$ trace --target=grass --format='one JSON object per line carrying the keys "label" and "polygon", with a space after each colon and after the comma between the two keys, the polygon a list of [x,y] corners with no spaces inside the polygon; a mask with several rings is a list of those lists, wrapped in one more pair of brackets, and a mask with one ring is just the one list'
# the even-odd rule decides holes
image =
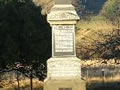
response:
{"label": "grass", "polygon": [[103,17],[101,16],[94,16],[93,18],[92,16],[90,20],[80,20],[77,25],[76,38],[77,41],[75,42],[79,43],[80,39],[86,36],[90,36],[91,37],[92,35],[93,38],[97,38],[95,34],[96,34],[96,32],[108,33],[114,29],[115,28],[117,27],[115,26],[113,26],[112,23]]}
{"label": "grass", "polygon": [[77,25],[76,36],[76,46],[77,50],[76,48],[77,56],[78,58],[87,59],[95,58],[99,58],[101,57],[100,53],[101,55],[101,52],[97,51],[96,50],[100,44],[105,43],[112,34],[114,30],[118,30],[116,29],[117,27],[115,26],[109,21],[103,17],[101,16],[94,16],[93,18],[92,16],[90,20],[80,20]]}
{"label": "grass", "polygon": [[103,20],[97,20],[95,19],[94,21],[94,19],[90,21],[79,21],[78,26],[77,24],[76,38],[77,45],[79,45],[82,39],[87,37],[91,39],[88,40],[88,39],[85,41],[93,42],[89,40],[92,39],[90,40],[94,39],[99,39],[97,38],[101,39],[101,41],[105,40],[96,33],[100,32],[106,34],[112,31],[113,29],[114,28],[115,28],[111,23]]}
{"label": "grass", "polygon": [[91,83],[87,84],[87,90],[120,90],[120,82],[114,82],[110,83],[112,82],[107,83],[99,82],[93,82],[95,83]]}
{"label": "grass", "polygon": [[[120,80],[119,76],[117,76],[113,78],[105,78],[104,83],[103,82],[103,78],[97,77],[87,78],[89,79],[85,81],[87,81],[87,90],[120,90],[120,85],[119,87],[120,81]],[[9,83],[5,82],[3,83],[6,84],[3,89],[4,90],[18,90],[16,89],[11,89],[14,88],[12,87],[17,88],[17,82],[11,83],[11,85],[9,81]],[[25,88],[28,88],[27,90],[30,90],[29,89],[29,80],[27,79],[25,80],[21,80],[20,82],[21,90],[25,90],[24,89],[26,90]],[[43,86],[43,82],[41,82],[36,79],[35,81],[35,78],[33,82],[34,83],[33,87],[34,85],[34,90],[39,90],[36,88],[42,88]]]}
{"label": "grass", "polygon": [[117,75],[113,77],[107,77],[109,78],[105,77],[107,78],[99,77],[91,77],[86,80],[88,83],[96,83],[94,82],[102,83],[104,79],[105,84],[106,83],[109,83],[120,82],[120,75]]}
{"label": "grass", "polygon": [[89,18],[91,19],[89,20],[80,20],[77,25],[78,30],[85,30],[89,29],[94,30],[104,29],[113,27],[113,26],[110,21],[109,21],[103,17],[101,16],[94,16]]}
{"label": "grass", "polygon": [[[99,60],[93,60],[81,61],[82,67],[82,75],[83,79],[85,79],[87,83],[87,90],[120,90],[120,74],[119,72],[120,66],[115,64],[115,62],[113,59],[106,62],[108,63],[106,65],[102,64],[102,59],[101,61]],[[106,70],[107,68],[107,71],[105,71],[105,75],[103,78],[101,70],[102,69],[104,68]],[[87,73],[85,72],[88,71]]]}
{"label": "grass", "polygon": [[[2,80],[4,81],[0,82],[0,88],[7,90],[11,90],[13,88],[17,88],[18,86],[18,84],[16,80],[8,81],[10,80]],[[28,78],[27,78],[23,80],[20,80],[20,88],[29,88],[30,86],[30,82]],[[34,89],[37,88],[42,88],[43,86],[43,82],[38,80],[39,79],[33,79],[33,85]]]}
{"label": "grass", "polygon": [[[120,90],[120,74],[116,74],[116,73],[112,76],[107,76],[107,75],[106,73],[105,78],[101,77],[101,75],[99,72],[99,76],[94,76],[95,73],[98,73],[94,71],[96,71],[101,69],[102,65],[100,66],[101,63],[100,60],[88,60],[86,61],[81,61],[82,67],[82,73],[85,73],[81,76],[86,80],[87,84],[87,90]],[[12,88],[17,88],[17,84],[16,79],[12,79],[14,80],[9,81],[11,80],[2,80],[4,81],[0,82],[0,86],[4,89],[2,90],[12,90]],[[21,90],[25,90],[24,89],[26,90],[25,88],[29,88],[27,90],[28,90],[29,90],[30,84],[29,78],[24,78],[26,79],[22,79],[21,78],[20,83]],[[118,72],[120,68],[119,66],[118,68],[116,67],[111,68],[111,63],[113,67],[114,65],[115,67],[115,63],[114,60],[110,60],[108,63],[108,66],[104,68],[108,68],[110,72],[111,71],[115,71],[114,70]],[[33,82],[34,90],[37,90],[39,88],[43,88],[43,82],[39,81],[38,79],[34,79]],[[87,66],[89,66],[89,68],[90,69],[88,69],[90,73],[89,72],[88,76],[87,78],[85,71],[86,73],[86,69],[83,70],[83,68],[88,68]],[[103,82],[104,79],[104,84]],[[93,75],[90,75],[91,74]]]}

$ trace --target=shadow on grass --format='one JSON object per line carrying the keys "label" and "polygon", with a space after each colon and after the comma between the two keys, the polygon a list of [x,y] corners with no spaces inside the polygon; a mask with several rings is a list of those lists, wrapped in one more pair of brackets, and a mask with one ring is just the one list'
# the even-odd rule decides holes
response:
{"label": "shadow on grass", "polygon": [[88,83],[87,86],[87,90],[120,90],[120,82],[109,82],[105,83],[101,82],[95,82],[93,83]]}
{"label": "shadow on grass", "polygon": [[[14,88],[6,89],[0,88],[0,90],[18,90],[20,89]],[[20,90],[30,90],[30,88],[21,88]],[[35,88],[32,90],[43,90],[43,88]]]}

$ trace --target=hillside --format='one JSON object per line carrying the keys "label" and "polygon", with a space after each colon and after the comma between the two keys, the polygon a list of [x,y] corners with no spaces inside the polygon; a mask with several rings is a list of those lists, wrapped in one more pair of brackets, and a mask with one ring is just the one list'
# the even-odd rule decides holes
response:
{"label": "hillside", "polygon": [[[80,10],[77,10],[79,15],[81,18],[81,19],[77,25],[77,30],[76,34],[77,34],[76,38],[77,46],[77,56],[80,58],[84,59],[99,58],[109,59],[112,58],[119,58],[118,56],[120,52],[120,33],[119,35],[120,29],[117,28],[120,28],[120,0],[79,0],[76,2],[82,2],[78,4],[85,6],[84,7],[83,11],[81,11],[78,7],[82,7],[77,4],[76,8]],[[82,14],[80,13],[82,12]]]}

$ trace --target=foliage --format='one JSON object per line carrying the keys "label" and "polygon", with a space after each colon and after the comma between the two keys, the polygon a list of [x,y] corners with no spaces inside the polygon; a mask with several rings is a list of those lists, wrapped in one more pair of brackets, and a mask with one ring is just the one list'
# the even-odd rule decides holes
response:
{"label": "foliage", "polygon": [[84,1],[82,0],[73,0],[73,3],[72,4],[74,5],[77,12],[79,16],[83,18],[83,17],[86,13],[86,9],[84,3]]}
{"label": "foliage", "polygon": [[81,20],[78,24],[77,26],[78,30],[76,32],[77,51],[77,55],[78,57],[83,59],[104,58],[108,59],[113,58],[119,58],[119,51],[120,53],[119,44],[120,46],[119,40],[120,42],[119,37],[120,39],[119,32],[120,32],[119,29],[114,29],[117,28],[113,26],[112,23],[101,17],[96,17],[95,19],[95,16],[93,20],[93,18],[89,21]]}
{"label": "foliage", "polygon": [[100,32],[96,32],[94,31],[93,35],[97,37],[98,38],[94,38],[91,34],[91,36],[86,36],[81,39],[81,44],[80,42],[79,47],[78,49],[80,53],[79,52],[78,56],[83,59],[99,58],[107,59],[116,58],[120,58],[119,52],[120,54],[120,49],[119,45],[120,47],[120,41],[119,43],[120,39],[120,32],[119,28],[118,30],[114,29],[116,30],[110,31],[107,33],[103,33],[99,31]]}
{"label": "foliage", "polygon": [[50,10],[54,4],[55,2],[55,0],[33,0],[33,1],[37,6],[41,6],[42,10],[42,12],[41,10],[42,14],[47,14],[51,11]]}
{"label": "foliage", "polygon": [[99,15],[99,13],[104,5],[104,3],[107,1],[105,0],[73,0],[74,2],[74,4],[73,4],[75,7],[78,13],[78,14],[81,18],[82,19],[89,19],[90,16]]}
{"label": "foliage", "polygon": [[[15,66],[15,62],[20,62],[23,66],[32,66],[39,65],[40,67],[40,63],[41,63],[45,64],[46,60],[51,56],[51,32],[49,24],[47,23],[46,16],[41,15],[41,7],[37,6],[30,0],[1,0],[0,3],[0,13],[3,13],[1,14],[0,15],[0,68],[5,69],[5,68],[7,69],[11,68]],[[38,68],[37,66],[36,68]],[[35,68],[34,70],[36,70]]]}
{"label": "foliage", "polygon": [[[88,21],[88,19],[85,21],[86,20],[80,20],[81,23],[78,23],[77,29],[78,28],[79,30],[77,32],[77,56],[83,59],[100,58],[107,58],[105,59],[114,58],[119,58],[119,51],[120,53],[119,44],[120,46],[119,39],[119,35],[118,31],[114,28],[120,28],[120,1],[118,0],[107,0],[104,6],[102,7],[101,8],[101,13],[99,15],[95,16],[90,15],[90,19]],[[90,0],[86,0],[88,1]],[[100,2],[102,2],[101,0]],[[105,22],[107,23],[104,23]]]}
{"label": "foliage", "polygon": [[101,12],[102,15],[105,16],[105,17],[113,22],[113,25],[117,25],[119,29],[120,21],[120,1],[118,0],[108,0],[104,6],[102,11]]}

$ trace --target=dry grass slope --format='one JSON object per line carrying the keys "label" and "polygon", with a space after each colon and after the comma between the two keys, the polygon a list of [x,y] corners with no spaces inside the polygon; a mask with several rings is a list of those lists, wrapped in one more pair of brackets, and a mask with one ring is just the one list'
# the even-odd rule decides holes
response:
{"label": "dry grass slope", "polygon": [[[18,88],[18,84],[16,80],[10,80],[12,81],[6,80],[2,80],[4,81],[0,82],[0,88],[1,88],[5,90],[11,90],[12,88],[15,89],[13,88]],[[30,82],[28,78],[24,79],[26,80],[20,80],[20,88],[30,88]],[[39,79],[33,79],[33,88],[42,88],[43,86],[43,82],[38,80]]]}

